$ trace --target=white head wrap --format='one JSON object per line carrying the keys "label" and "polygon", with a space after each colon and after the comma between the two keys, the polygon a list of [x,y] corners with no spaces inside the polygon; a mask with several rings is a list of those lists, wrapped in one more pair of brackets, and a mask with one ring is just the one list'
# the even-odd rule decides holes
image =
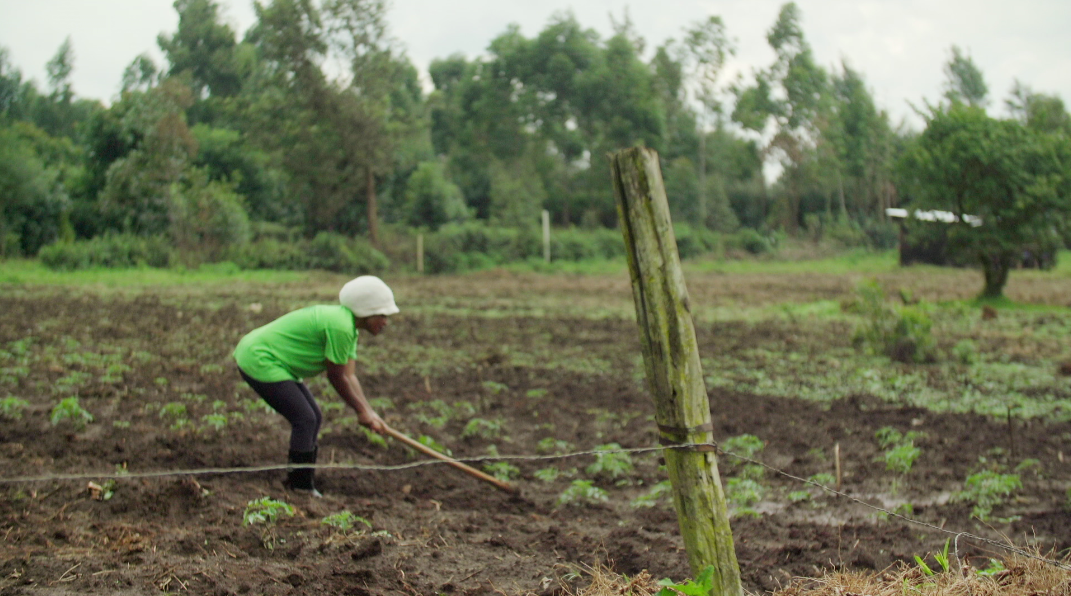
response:
{"label": "white head wrap", "polygon": [[393,292],[381,279],[375,276],[360,276],[345,284],[342,288],[339,295],[340,303],[350,309],[357,317],[362,318],[377,315],[392,315],[398,313],[399,309],[395,304]]}

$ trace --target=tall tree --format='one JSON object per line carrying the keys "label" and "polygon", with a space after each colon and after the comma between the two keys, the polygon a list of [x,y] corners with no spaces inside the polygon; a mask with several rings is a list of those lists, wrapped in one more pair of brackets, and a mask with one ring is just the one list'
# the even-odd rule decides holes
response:
{"label": "tall tree", "polygon": [[1008,109],[1014,117],[1027,127],[1037,132],[1071,134],[1071,119],[1061,98],[1055,95],[1049,95],[1035,92],[1021,82],[1016,81],[1009,97],[1005,102]]}
{"label": "tall tree", "polygon": [[901,176],[912,195],[912,207],[943,209],[958,215],[949,236],[976,257],[983,270],[985,280],[982,297],[993,298],[1001,297],[1011,267],[1023,249],[1042,250],[1056,247],[1058,227],[1071,215],[1071,140],[1067,136],[1038,133],[1013,120],[998,120],[988,117],[982,108],[955,103],[946,109],[933,112],[916,145],[900,161]]}
{"label": "tall tree", "polygon": [[972,57],[964,52],[957,46],[953,45],[951,49],[951,57],[946,65],[944,70],[946,77],[946,98],[955,103],[965,103],[971,106],[985,108],[987,101],[988,88],[981,71],[974,62]]}
{"label": "tall tree", "polygon": [[236,53],[237,44],[234,31],[220,20],[220,8],[217,0],[175,0],[174,7],[180,17],[177,32],[170,36],[162,34],[158,36],[157,43],[166,56],[170,65],[169,76],[187,74],[196,99],[209,95],[224,97],[234,95],[240,89],[241,81]]}
{"label": "tall tree", "polygon": [[766,154],[778,158],[783,168],[782,181],[784,188],[783,226],[791,233],[797,232],[800,216],[800,201],[804,179],[803,161],[811,158],[817,137],[820,118],[828,107],[828,77],[825,71],[815,63],[812,51],[803,34],[800,11],[796,3],[790,2],[782,6],[777,20],[767,35],[767,40],[776,55],[774,63],[766,69],[755,73],[753,86],[735,86],[737,102],[732,115],[733,120],[748,129],[764,134],[772,123],[772,137],[765,149]]}
{"label": "tall tree", "polygon": [[722,106],[719,94],[719,79],[728,56],[735,54],[735,46],[729,38],[722,20],[719,16],[710,16],[705,20],[697,22],[687,29],[683,42],[684,59],[691,72],[694,98],[702,107],[699,120],[698,177],[698,224],[708,226],[707,169],[707,157],[706,142],[711,119],[719,129],[722,124]]}

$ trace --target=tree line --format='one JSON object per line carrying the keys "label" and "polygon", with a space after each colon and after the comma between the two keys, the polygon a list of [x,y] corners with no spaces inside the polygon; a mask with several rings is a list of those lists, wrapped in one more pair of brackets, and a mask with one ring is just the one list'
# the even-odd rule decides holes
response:
{"label": "tree line", "polygon": [[[735,234],[757,248],[780,234],[834,238],[846,244],[889,247],[897,234],[885,217],[886,207],[945,202],[946,196],[917,175],[940,160],[917,149],[928,138],[897,124],[876,104],[862,74],[845,61],[829,69],[817,63],[803,32],[801,10],[793,3],[784,4],[766,37],[776,59],[747,76],[727,81],[724,68],[736,45],[719,16],[696,22],[649,52],[627,14],[613,20],[613,36],[604,38],[568,13],[555,14],[538,34],[528,38],[514,25],[490,41],[484,57],[447,56],[431,62],[429,93],[388,25],[386,0],[266,0],[255,2],[256,23],[240,38],[221,18],[217,0],[175,0],[178,28],[157,38],[167,63],[157,65],[147,54],[134,58],[123,74],[118,99],[108,106],[76,95],[71,85],[76,53],[68,40],[47,64],[47,88],[28,82],[0,47],[0,249],[3,255],[36,255],[43,247],[107,237],[155,238],[193,260],[247,260],[273,253],[281,263],[303,251],[397,252],[395,243],[415,230],[449,236],[460,249],[498,243],[524,257],[528,235],[545,208],[559,229],[596,231],[617,226],[606,153],[638,143],[656,149],[661,157],[673,217],[697,237]],[[973,108],[987,123],[985,79],[969,55],[954,47],[946,65],[947,93],[937,104],[918,107],[928,124]],[[1006,101],[1014,118],[1002,121],[1030,133],[1066,138],[1071,132],[1062,101],[1018,83]],[[769,184],[762,172],[773,163],[780,167],[777,179]],[[1066,188],[1054,182],[1055,194],[1066,198]]]}

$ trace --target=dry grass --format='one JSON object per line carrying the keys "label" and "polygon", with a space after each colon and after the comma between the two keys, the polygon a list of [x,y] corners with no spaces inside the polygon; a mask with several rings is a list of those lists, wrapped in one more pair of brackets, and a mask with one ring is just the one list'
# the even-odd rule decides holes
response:
{"label": "dry grass", "polygon": [[[928,574],[918,565],[901,564],[898,568],[875,572],[834,572],[819,578],[796,578],[786,587],[773,593],[774,596],[1071,596],[1071,572],[1038,559],[1012,554],[1003,561],[1005,569],[992,575],[981,575],[978,570],[967,566],[941,573],[939,567],[933,575]],[[585,586],[576,588],[563,584],[561,592],[564,596],[652,596],[662,588],[646,571],[632,578],[617,574],[609,567],[597,565],[581,571],[589,580]],[[1061,561],[1065,566],[1071,563],[1070,554]]]}

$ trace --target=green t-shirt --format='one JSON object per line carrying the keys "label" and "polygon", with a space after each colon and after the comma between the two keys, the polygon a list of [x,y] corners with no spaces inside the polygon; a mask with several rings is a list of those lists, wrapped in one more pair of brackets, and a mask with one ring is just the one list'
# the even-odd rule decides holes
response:
{"label": "green t-shirt", "polygon": [[357,331],[355,327],[355,317],[349,309],[340,305],[319,305],[294,311],[252,331],[242,338],[233,354],[238,365],[247,375],[261,382],[297,381],[318,375],[326,369],[326,361],[341,365],[356,357]]}

